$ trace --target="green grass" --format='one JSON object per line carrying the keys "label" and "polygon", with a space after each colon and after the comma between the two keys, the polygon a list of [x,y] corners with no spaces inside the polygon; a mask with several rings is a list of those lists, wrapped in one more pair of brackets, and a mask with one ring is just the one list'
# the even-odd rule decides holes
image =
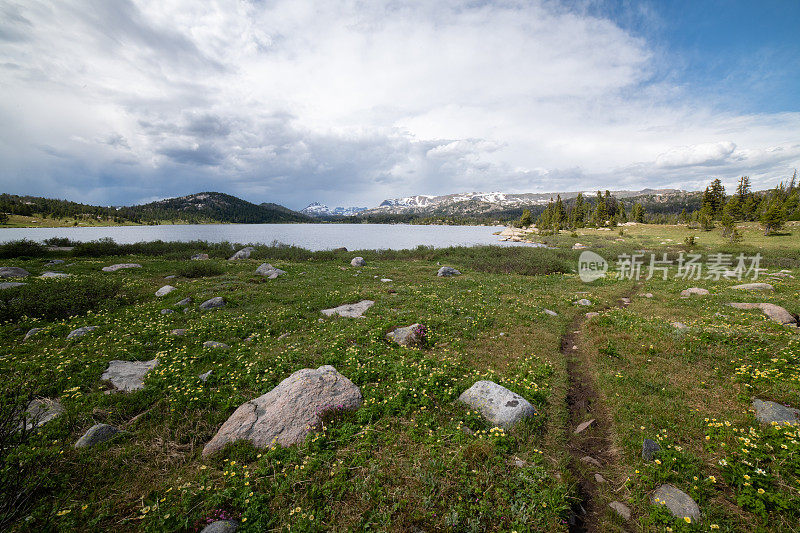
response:
{"label": "green grass", "polygon": [[[723,530],[792,530],[800,517],[798,504],[800,436],[793,430],[760,428],[749,410],[752,395],[800,407],[798,335],[765,320],[759,313],[723,306],[727,301],[773,301],[796,313],[800,282],[792,278],[776,282],[775,294],[759,295],[728,289],[735,282],[650,280],[637,285],[629,308],[613,309],[619,296],[635,287],[632,281],[607,279],[584,285],[572,272],[578,255],[566,239],[557,250],[486,247],[373,252],[310,252],[287,246],[259,247],[247,261],[187,261],[191,254],[204,251],[219,259],[229,256],[231,245],[162,243],[123,248],[105,243],[112,255],[95,256],[99,247],[66,258],[73,278],[50,280],[27,278],[24,301],[45,294],[45,302],[86,302],[54,314],[30,311],[9,316],[0,327],[0,366],[3,406],[30,395],[60,399],[67,412],[0,458],[0,468],[23,467],[27,482],[3,489],[32,495],[0,520],[19,531],[195,531],[212,514],[235,516],[244,531],[287,530],[356,530],[543,531],[564,530],[577,493],[568,455],[567,369],[559,340],[576,314],[609,308],[584,325],[580,343],[592,364],[588,369],[611,416],[617,461],[602,468],[601,498],[625,501],[634,510],[634,530],[708,530],[713,523]],[[270,390],[297,369],[331,364],[361,388],[365,404],[357,411],[329,417],[323,430],[296,447],[259,449],[240,442],[205,460],[199,452],[237,406]],[[478,379],[492,379],[529,399],[540,413],[530,421],[501,434],[457,401],[458,395]],[[111,359],[148,360],[157,357],[160,365],[147,376],[143,391],[111,395],[99,378]],[[675,520],[649,502],[650,492],[663,482],[671,482],[697,499],[705,518],[699,526]],[[407,349],[386,342],[386,331],[416,322],[427,325],[430,340],[426,349]],[[123,437],[81,452],[71,445],[98,421],[125,427]],[[322,318],[319,310],[364,299],[376,301],[364,319]],[[644,437],[659,439],[664,449],[659,464],[643,462],[639,454]],[[269,282],[253,273],[264,260],[288,273]],[[41,274],[49,257],[3,260]],[[195,305],[212,296],[224,296],[228,306],[201,314]],[[706,298],[679,299],[680,290],[696,284],[712,290]],[[187,295],[196,302],[187,313],[160,314]],[[605,255],[634,250],[612,240],[598,235]],[[436,278],[438,263],[454,266],[465,274],[454,278]],[[136,261],[144,268],[103,273],[101,266]],[[215,274],[164,280],[164,276],[210,267]],[[68,331],[89,324],[99,329],[67,342]],[[602,518],[602,530],[617,531],[620,524],[610,513]],[[152,294],[167,282],[178,289],[160,300]],[[203,349],[206,339],[227,343],[229,350]],[[353,255],[365,256],[367,266],[355,269],[348,264]],[[21,339],[32,326],[43,330],[24,344]],[[678,319],[691,327],[680,333],[668,324]],[[572,303],[583,296],[594,302],[588,309]],[[743,436],[758,447],[743,453]],[[169,335],[174,328],[188,329],[184,338]],[[765,253],[779,264],[780,250]],[[205,384],[196,376],[214,370]],[[797,275],[800,264],[788,257]]]}

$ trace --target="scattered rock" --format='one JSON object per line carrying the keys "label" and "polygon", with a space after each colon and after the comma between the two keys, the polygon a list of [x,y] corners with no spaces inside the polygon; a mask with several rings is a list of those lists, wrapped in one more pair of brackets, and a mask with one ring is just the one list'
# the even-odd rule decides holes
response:
{"label": "scattered rock", "polygon": [[125,263],[121,264],[117,264],[109,266],[103,267],[101,271],[108,272],[114,272],[121,269],[142,268],[142,265],[138,264],[130,263]]}
{"label": "scattered rock", "polygon": [[185,307],[190,305],[193,301],[192,297],[187,297],[176,303],[175,306],[181,306]]}
{"label": "scattered rock", "polygon": [[443,266],[438,270],[437,275],[439,277],[449,277],[454,276],[461,275],[461,272],[451,267],[447,266]]}
{"label": "scattered rock", "polygon": [[744,284],[736,285],[729,288],[740,290],[746,290],[769,291],[773,291],[774,289],[773,285],[766,283],[746,283]]}
{"label": "scattered rock", "polygon": [[109,440],[116,436],[121,431],[113,426],[101,423],[93,426],[75,443],[74,448],[88,448]]}
{"label": "scattered rock", "polygon": [[23,341],[26,341],[31,337],[42,331],[42,328],[33,328],[28,331],[24,337]]}
{"label": "scattered rock", "polygon": [[214,370],[210,370],[197,376],[202,380],[200,381],[206,382],[211,375],[213,371]]}
{"label": "scattered rock", "polygon": [[688,329],[687,325],[683,323],[678,321],[673,321],[675,322],[671,322],[671,326],[675,328],[675,329],[682,330]]}
{"label": "scattered rock", "polygon": [[661,449],[659,444],[651,439],[646,438],[643,440],[642,453],[642,458],[646,461],[653,461],[657,452]]}
{"label": "scattered rock", "polygon": [[171,335],[176,336],[185,336],[187,331],[186,329],[180,328],[178,329],[174,329],[171,331]]}
{"label": "scattered rock", "polygon": [[200,253],[193,255],[190,260],[207,260],[209,259],[209,255],[205,253]]}
{"label": "scattered rock", "polygon": [[426,329],[424,325],[416,323],[409,326],[397,328],[386,335],[386,338],[395,342],[403,346],[423,346],[426,334]]}
{"label": "scattered rock", "polygon": [[240,406],[229,418],[202,451],[204,457],[217,451],[227,444],[240,440],[249,440],[254,446],[262,448],[274,444],[286,446],[302,442],[310,431],[319,426],[325,413],[331,410],[354,410],[362,404],[361,390],[332,366],[326,365],[315,369],[302,369],[292,374],[269,392]]}
{"label": "scattered rock", "polygon": [[110,381],[116,390],[127,392],[142,389],[144,385],[143,379],[146,373],[155,368],[158,364],[158,360],[154,359],[149,361],[130,361],[114,360],[110,361],[109,366],[106,371],[102,374],[101,379],[105,381]]}
{"label": "scattered rock", "polygon": [[274,279],[281,275],[285,274],[286,272],[282,270],[275,267],[268,263],[263,263],[257,268],[255,273],[259,275],[267,277],[269,279]]}
{"label": "scattered rock", "polygon": [[614,501],[609,503],[609,507],[615,511],[617,515],[618,515],[625,520],[630,520],[631,516],[631,512],[629,508],[624,504],[618,501]]}
{"label": "scattered rock", "polygon": [[578,250],[585,249],[586,247],[584,244],[577,242],[573,244],[572,249],[574,250]]}
{"label": "scattered rock", "polygon": [[230,520],[218,520],[213,522],[212,522],[203,528],[200,533],[235,533],[238,528],[238,523],[234,521]]}
{"label": "scattered rock", "polygon": [[163,277],[165,278],[163,279],[173,279],[177,278],[177,275],[168,275]]}
{"label": "scattered rock", "polygon": [[73,330],[68,334],[67,339],[75,338],[76,337],[80,337],[98,328],[96,326],[86,326]]}
{"label": "scattered rock", "polygon": [[62,264],[66,261],[63,260],[57,259],[47,262],[45,266],[50,266],[55,265]]}
{"label": "scattered rock", "polygon": [[26,285],[26,283],[18,282],[0,282],[0,290],[18,287]]}
{"label": "scattered rock", "polygon": [[249,259],[251,254],[255,249],[254,247],[246,247],[236,252],[236,253],[228,259],[230,260]]}
{"label": "scattered rock", "polygon": [[36,398],[29,402],[25,411],[25,428],[29,430],[40,427],[57,418],[65,411],[59,400],[46,398]]}
{"label": "scattered rock", "polygon": [[351,260],[350,264],[355,267],[362,267],[366,265],[366,263],[363,257],[355,257]]}
{"label": "scattered rock", "polygon": [[384,283],[392,282],[394,280],[387,278],[381,278],[380,281]]}
{"label": "scattered rock", "polygon": [[336,314],[343,317],[354,318],[360,318],[369,308],[373,306],[375,302],[370,300],[363,300],[353,304],[347,304],[329,309],[325,309],[321,311],[324,315],[329,316]]}
{"label": "scattered rock", "polygon": [[574,431],[573,434],[578,434],[582,432],[591,426],[595,423],[595,419],[592,419],[585,421],[578,425]]}
{"label": "scattered rock", "polygon": [[752,404],[755,411],[756,418],[763,424],[769,424],[776,423],[782,425],[787,423],[792,424],[797,424],[800,420],[800,410],[788,407],[772,401],[765,401],[758,399],[754,399]]}
{"label": "scattered rock", "polygon": [[631,301],[629,297],[622,297],[621,299],[620,297],[620,302],[624,305],[628,305],[632,302]]}
{"label": "scattered rock", "polygon": [[708,295],[709,293],[708,289],[694,287],[687,289],[683,290],[680,294],[682,297],[686,297],[694,295],[701,296]]}
{"label": "scattered rock", "polygon": [[221,297],[214,297],[207,300],[199,305],[199,310],[209,310],[226,306],[225,300]]}
{"label": "scattered rock", "polygon": [[583,456],[581,459],[582,462],[589,464],[593,466],[600,467],[602,466],[600,462],[596,459],[593,457],[586,455],[588,456]]}
{"label": "scattered rock", "polygon": [[652,498],[652,503],[658,505],[665,505],[675,517],[681,519],[690,518],[692,522],[697,522],[701,519],[700,510],[696,502],[688,495],[679,489],[669,484],[663,484],[655,492]]}
{"label": "scattered rock", "polygon": [[589,300],[584,298],[574,302],[576,305],[587,306],[591,306],[592,304],[593,303]]}
{"label": "scattered rock", "polygon": [[788,325],[797,326],[797,320],[795,316],[790,313],[783,307],[769,303],[728,303],[729,306],[742,310],[759,309],[774,322],[784,325]]}
{"label": "scattered rock", "polygon": [[587,319],[591,319],[600,315],[600,313],[598,312],[589,312],[585,314],[585,318]]}
{"label": "scattered rock", "polygon": [[161,309],[160,314],[165,315],[171,314],[174,313],[174,310],[164,308],[166,309]]}
{"label": "scattered rock", "polygon": [[22,268],[18,267],[0,267],[0,278],[11,278],[26,277],[30,275],[28,271]]}
{"label": "scattered rock", "polygon": [[558,316],[558,313],[549,309],[543,309],[543,312],[551,316]]}
{"label": "scattered rock", "polygon": [[595,473],[594,476],[596,482],[599,483],[606,483],[606,481],[604,477],[600,474],[599,473]]}
{"label": "scattered rock", "polygon": [[503,428],[509,428],[522,419],[535,416],[537,411],[528,401],[504,387],[491,381],[482,380],[477,382],[459,396],[458,400],[473,408],[479,410],[484,417],[492,423]]}
{"label": "scattered rock", "polygon": [[44,279],[51,278],[64,278],[69,277],[72,275],[66,273],[60,272],[51,271],[47,271],[42,273],[39,277]]}
{"label": "scattered rock", "polygon": [[165,285],[156,291],[155,296],[160,297],[162,297],[166,295],[175,290],[176,290],[176,287],[169,285]]}
{"label": "scattered rock", "polygon": [[227,344],[221,342],[215,341],[207,341],[202,344],[206,348],[227,349],[230,348]]}
{"label": "scattered rock", "polygon": [[655,296],[651,293],[647,293],[643,295],[645,296],[643,297],[650,299],[654,297]]}

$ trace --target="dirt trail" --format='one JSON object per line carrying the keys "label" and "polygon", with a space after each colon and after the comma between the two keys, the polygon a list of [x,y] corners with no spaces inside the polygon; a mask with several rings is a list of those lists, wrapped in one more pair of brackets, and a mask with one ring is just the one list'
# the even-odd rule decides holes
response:
{"label": "dirt trail", "polygon": [[[573,516],[569,528],[570,532],[592,532],[601,530],[609,501],[605,501],[600,495],[599,483],[595,478],[595,474],[613,471],[613,467],[619,460],[618,451],[613,446],[611,416],[597,391],[592,362],[580,348],[580,341],[585,315],[581,313],[574,318],[561,339],[561,352],[566,359],[569,384],[567,399],[569,411],[569,424],[567,430],[568,449],[571,455],[570,468],[574,478],[578,483],[578,495],[580,499],[573,507]],[[628,306],[630,295],[635,291],[636,286],[620,296],[618,307]],[[576,434],[575,430],[583,423],[594,419],[590,426]],[[606,483],[613,483],[614,479],[608,479]]]}

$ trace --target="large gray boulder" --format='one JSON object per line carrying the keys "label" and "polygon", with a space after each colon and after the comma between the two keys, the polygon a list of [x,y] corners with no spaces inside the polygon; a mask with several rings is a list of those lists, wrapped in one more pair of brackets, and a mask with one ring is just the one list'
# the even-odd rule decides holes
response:
{"label": "large gray boulder", "polygon": [[688,297],[693,295],[702,296],[708,295],[709,291],[707,289],[694,287],[683,290],[680,294],[683,297]]}
{"label": "large gray boulder", "polygon": [[120,430],[110,425],[101,423],[93,426],[75,443],[74,447],[78,449],[83,448],[88,448],[109,440],[113,438],[120,433]]}
{"label": "large gray boulder", "polygon": [[125,263],[121,264],[116,264],[109,266],[103,267],[101,271],[108,272],[114,272],[121,269],[141,268],[142,266],[140,264],[130,263]]}
{"label": "large gray boulder", "polygon": [[92,331],[98,328],[96,326],[86,326],[73,330],[68,334],[67,339],[70,339],[83,336]]}
{"label": "large gray boulder", "polygon": [[176,290],[176,287],[169,285],[165,285],[156,291],[155,294],[156,297],[162,297],[167,295],[173,291]]}
{"label": "large gray boulder", "polygon": [[11,278],[26,277],[30,275],[28,271],[22,268],[18,267],[0,267],[0,278]]}
{"label": "large gray boulder", "polygon": [[214,297],[207,300],[199,305],[199,310],[209,310],[218,308],[226,306],[225,300],[221,297]]}
{"label": "large gray boulder", "polygon": [[796,424],[800,422],[800,410],[782,405],[778,403],[770,401],[765,401],[758,399],[754,399],[752,404],[755,411],[756,418],[763,424],[768,425],[774,423],[781,425],[788,424]]}
{"label": "large gray boulder", "polygon": [[27,430],[40,427],[49,422],[57,418],[64,413],[64,409],[59,400],[46,398],[36,398],[29,402],[25,411],[25,426]]}
{"label": "large gray boulder", "polygon": [[387,339],[395,342],[403,346],[422,346],[424,343],[426,335],[426,329],[424,325],[416,323],[409,326],[397,328],[386,335]]}
{"label": "large gray boulder", "polygon": [[731,287],[732,289],[743,290],[771,291],[775,290],[774,289],[773,285],[766,283],[747,283],[743,284],[737,285]]}
{"label": "large gray boulder", "polygon": [[784,308],[775,304],[769,303],[728,303],[729,306],[743,310],[759,309],[769,318],[775,322],[784,325],[797,326],[797,320],[795,316],[790,313]]}
{"label": "large gray boulder", "polygon": [[454,276],[461,275],[461,272],[451,267],[447,266],[443,266],[438,270],[437,275],[439,277],[449,277]]}
{"label": "large gray boulder", "polygon": [[458,397],[460,401],[479,411],[490,422],[502,428],[509,428],[518,422],[526,418],[536,416],[536,410],[528,401],[504,387],[491,381],[482,380],[477,382]]}
{"label": "large gray boulder", "polygon": [[269,392],[240,406],[222,426],[215,436],[207,443],[202,452],[204,457],[212,454],[230,443],[241,440],[249,440],[254,446],[262,448],[275,444],[287,446],[302,442],[311,431],[320,425],[323,414],[331,410],[355,410],[362,404],[362,396],[359,388],[328,364],[315,369],[302,369],[292,374]]}
{"label": "large gray boulder", "polygon": [[8,289],[22,286],[26,285],[26,283],[18,282],[0,282],[0,290],[4,289]]}
{"label": "large gray boulder", "polygon": [[658,505],[665,505],[676,518],[682,519],[689,518],[692,523],[699,522],[701,517],[699,506],[691,497],[679,489],[669,484],[665,484],[658,487],[652,497],[652,503]]}
{"label": "large gray boulder", "polygon": [[187,297],[176,303],[175,306],[181,306],[186,307],[190,305],[193,301],[192,297]]}
{"label": "large gray boulder", "polygon": [[269,279],[274,279],[281,275],[285,274],[286,272],[282,270],[275,267],[268,263],[262,263],[256,270],[256,274],[267,277]]}
{"label": "large gray boulder", "polygon": [[351,261],[351,265],[355,267],[362,267],[366,265],[366,263],[363,257],[354,257]]}
{"label": "large gray boulder", "polygon": [[43,328],[31,328],[25,335],[23,341],[23,342],[28,340],[28,339],[42,331]]}
{"label": "large gray boulder", "polygon": [[236,253],[228,259],[230,260],[249,259],[251,254],[255,249],[254,247],[246,247],[236,252]]}
{"label": "large gray boulder", "polygon": [[238,528],[238,523],[232,520],[218,520],[210,523],[202,529],[200,533],[235,533]]}
{"label": "large gray boulder", "polygon": [[102,374],[101,379],[105,381],[110,381],[116,390],[126,392],[130,392],[144,388],[143,378],[147,373],[158,365],[158,360],[154,359],[149,361],[129,361],[111,360],[106,371]]}
{"label": "large gray boulder", "polygon": [[335,314],[343,317],[354,318],[360,318],[369,308],[373,306],[375,302],[370,300],[363,300],[353,304],[345,304],[334,308],[321,310],[322,314],[328,316],[332,316]]}

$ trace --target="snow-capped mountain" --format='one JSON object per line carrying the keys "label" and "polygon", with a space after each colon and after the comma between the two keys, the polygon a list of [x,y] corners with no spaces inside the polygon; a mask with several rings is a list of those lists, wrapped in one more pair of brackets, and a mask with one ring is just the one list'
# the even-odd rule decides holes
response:
{"label": "snow-capped mountain", "polygon": [[332,209],[325,205],[318,202],[313,202],[299,212],[314,217],[339,216],[352,216],[367,209],[364,207],[336,207]]}

